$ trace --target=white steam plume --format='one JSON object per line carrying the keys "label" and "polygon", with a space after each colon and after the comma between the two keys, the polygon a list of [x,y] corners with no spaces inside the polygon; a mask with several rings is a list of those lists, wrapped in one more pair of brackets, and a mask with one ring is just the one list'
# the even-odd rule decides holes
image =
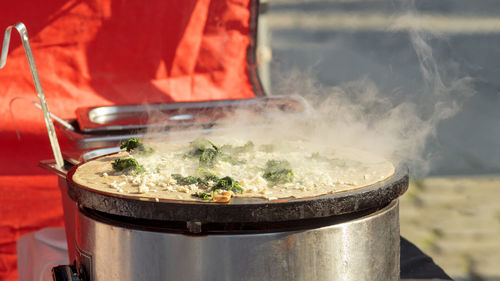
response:
{"label": "white steam plume", "polygon": [[[414,21],[415,28],[409,30],[410,41],[418,59],[423,87],[411,93],[405,93],[401,96],[395,94],[392,96],[380,93],[374,82],[365,78],[355,81],[344,83],[335,87],[323,87],[312,77],[311,72],[305,74],[296,70],[289,73],[280,82],[276,88],[279,93],[299,94],[308,93],[306,98],[312,102],[317,109],[319,117],[314,127],[306,127],[307,133],[300,134],[309,136],[313,143],[337,146],[350,146],[370,151],[387,157],[398,163],[408,164],[413,176],[422,176],[428,173],[432,159],[440,155],[427,155],[424,149],[427,142],[435,137],[437,125],[443,120],[451,117],[459,112],[464,101],[474,93],[471,77],[446,77],[447,71],[453,62],[438,63],[439,59],[434,56],[433,51],[428,41],[438,38],[438,34],[418,28],[419,23]],[[397,17],[397,21],[404,21],[407,26],[409,22],[404,15]],[[416,18],[409,13],[405,13],[412,19]]]}

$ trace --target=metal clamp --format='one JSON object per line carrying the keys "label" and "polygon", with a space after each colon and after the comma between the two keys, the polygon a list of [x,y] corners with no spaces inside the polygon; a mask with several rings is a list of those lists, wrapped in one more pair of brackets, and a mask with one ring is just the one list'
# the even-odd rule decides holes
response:
{"label": "metal clamp", "polygon": [[25,26],[22,22],[7,27],[5,31],[0,60],[0,69],[4,67],[6,63],[10,40],[11,32],[12,28],[14,28],[19,32],[24,49],[26,54],[33,79],[44,117],[45,125],[46,125],[52,149],[57,166],[61,168],[64,166],[64,162],[53,124],[50,118],[50,113],[46,101],[44,93],[42,88],[32,52],[29,42],[27,30]]}

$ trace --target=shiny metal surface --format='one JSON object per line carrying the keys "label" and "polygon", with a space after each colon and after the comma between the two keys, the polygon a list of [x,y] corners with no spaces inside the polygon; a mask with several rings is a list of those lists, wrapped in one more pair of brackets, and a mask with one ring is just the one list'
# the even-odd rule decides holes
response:
{"label": "shiny metal surface", "polygon": [[222,100],[149,104],[102,106],[98,107],[78,108],[76,112],[79,128],[83,133],[110,132],[144,129],[153,127],[168,128],[182,128],[194,126],[205,126],[222,122],[229,117],[229,122],[233,121],[234,110],[258,113],[252,120],[259,118],[271,118],[276,115],[285,116],[289,118],[303,118],[313,112],[311,107],[303,97],[292,96],[274,96],[232,100]]}
{"label": "shiny metal surface", "polygon": [[399,226],[398,203],[396,199],[390,204],[381,210],[367,216],[340,224],[309,230],[261,234],[188,236],[187,235],[137,230],[115,226],[98,221],[78,212],[76,223],[76,239],[81,263],[80,266],[84,265],[90,280],[187,280],[191,281],[202,280],[308,280],[343,280],[378,280],[387,281],[399,279]]}
{"label": "shiny metal surface", "polygon": [[35,87],[40,102],[41,110],[42,108],[45,123],[48,133],[53,153],[58,167],[63,167],[64,163],[59,144],[53,124],[51,120],[50,114],[43,89],[40,80],[30,44],[26,27],[22,22],[7,27],[5,31],[0,61],[0,69],[4,67],[6,63],[10,41],[11,31],[14,27],[19,33],[28,61]]}
{"label": "shiny metal surface", "polygon": [[[66,129],[73,131],[76,129],[69,123],[65,120],[59,117],[51,112],[49,112],[50,117],[55,121],[65,128]],[[38,103],[34,102],[33,103],[38,109],[43,110],[42,107]]]}

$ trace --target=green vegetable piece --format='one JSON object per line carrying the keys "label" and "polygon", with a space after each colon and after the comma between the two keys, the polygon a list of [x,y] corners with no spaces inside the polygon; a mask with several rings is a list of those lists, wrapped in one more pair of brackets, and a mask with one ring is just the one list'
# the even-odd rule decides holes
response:
{"label": "green vegetable piece", "polygon": [[212,200],[213,198],[213,193],[198,192],[193,194],[192,195],[192,196],[197,197],[204,200]]}
{"label": "green vegetable piece", "polygon": [[201,138],[198,138],[190,143],[191,149],[186,155],[188,157],[199,157],[200,166],[205,167],[213,167],[215,164],[220,153],[219,148],[209,140]]}
{"label": "green vegetable piece", "polygon": [[126,172],[133,171],[138,174],[143,173],[145,170],[143,166],[138,163],[135,159],[131,158],[122,159],[118,158],[112,164],[113,169],[117,171],[122,171]]}
{"label": "green vegetable piece", "polygon": [[191,150],[192,151],[188,152],[188,156],[194,157],[198,157],[202,155],[205,150],[210,149],[217,151],[219,150],[217,146],[210,141],[206,139],[202,138],[198,138],[196,139],[190,143]]}
{"label": "green vegetable piece", "polygon": [[182,185],[198,184],[207,187],[209,187],[209,181],[216,182],[220,180],[217,176],[205,170],[207,172],[203,175],[203,179],[202,177],[189,176],[185,177],[179,174],[172,174],[171,176],[176,180],[177,184]]}
{"label": "green vegetable piece", "polygon": [[216,149],[212,148],[207,148],[209,149],[206,149],[201,153],[199,161],[200,165],[204,167],[213,167],[215,164],[218,156],[218,152]]}
{"label": "green vegetable piece", "polygon": [[154,149],[148,146],[144,145],[140,139],[133,137],[126,141],[122,142],[120,148],[122,149],[126,148],[127,152],[135,153],[144,154],[148,155],[153,153]]}
{"label": "green vegetable piece", "polygon": [[215,176],[217,175],[212,174],[211,175],[207,175],[203,178],[207,181],[211,181],[215,182],[219,181],[219,177]]}
{"label": "green vegetable piece", "polygon": [[218,180],[216,184],[212,187],[211,191],[222,190],[229,190],[234,192],[235,193],[242,193],[244,190],[239,184],[237,181],[228,176],[227,176]]}
{"label": "green vegetable piece", "polygon": [[270,184],[274,185],[282,183],[286,183],[294,181],[294,175],[290,163],[286,160],[270,160],[267,161],[265,170],[263,176]]}
{"label": "green vegetable piece", "polygon": [[182,175],[178,174],[172,174],[171,176],[176,180],[177,184],[182,185],[198,184],[200,180],[200,178],[192,176],[183,177]]}

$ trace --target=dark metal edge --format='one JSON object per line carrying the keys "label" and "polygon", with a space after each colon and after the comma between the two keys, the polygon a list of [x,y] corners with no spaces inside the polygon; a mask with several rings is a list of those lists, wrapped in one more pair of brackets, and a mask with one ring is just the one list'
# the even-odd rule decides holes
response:
{"label": "dark metal edge", "polygon": [[325,217],[348,214],[382,206],[387,204],[401,195],[408,189],[409,180],[407,167],[398,167],[394,175],[387,180],[367,187],[351,191],[300,199],[293,199],[269,201],[265,199],[251,198],[236,198],[227,204],[179,201],[175,200],[162,200],[158,203],[152,198],[132,198],[126,195],[122,196],[93,190],[75,183],[72,178],[79,164],[70,170],[67,177],[68,190],[69,196],[81,206],[98,211],[121,216],[141,219],[175,221],[195,221],[203,223],[232,223],[255,222],[271,222],[296,220]]}
{"label": "dark metal edge", "polygon": [[247,65],[249,77],[251,83],[256,96],[267,96],[261,82],[260,77],[258,73],[257,58],[257,43],[258,21],[259,12],[261,4],[259,0],[250,0],[250,20],[249,25],[250,29],[249,34],[249,46],[247,50]]}

